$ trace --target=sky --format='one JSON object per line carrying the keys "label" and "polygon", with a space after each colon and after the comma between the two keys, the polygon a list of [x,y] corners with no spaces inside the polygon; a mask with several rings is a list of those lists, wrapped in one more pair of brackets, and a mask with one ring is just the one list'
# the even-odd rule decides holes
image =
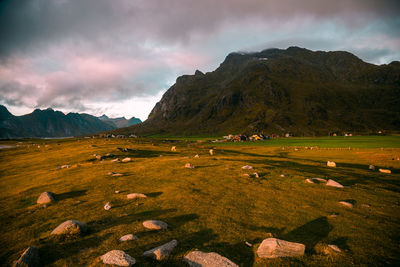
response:
{"label": "sky", "polygon": [[229,53],[239,51],[246,52],[259,51],[269,48],[286,48],[293,46],[325,51],[344,50],[353,53],[364,61],[376,64],[387,64],[395,60],[400,60],[400,1],[394,0],[247,0],[30,0],[1,0],[0,5],[0,104],[4,105],[15,115],[30,113],[36,108],[45,109],[50,107],[65,113],[72,112],[87,113],[98,116],[105,114],[111,117],[124,116],[128,118],[134,116],[144,120],[168,88],[174,84],[177,77],[184,74],[193,74],[197,69],[206,72],[215,70]]}

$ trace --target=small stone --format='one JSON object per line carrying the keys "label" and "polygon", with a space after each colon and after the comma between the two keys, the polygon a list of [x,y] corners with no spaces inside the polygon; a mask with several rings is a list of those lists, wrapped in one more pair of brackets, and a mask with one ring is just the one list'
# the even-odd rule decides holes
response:
{"label": "small stone", "polygon": [[246,165],[241,168],[245,170],[253,169],[253,167],[249,165]]}
{"label": "small stone", "polygon": [[159,261],[160,261],[169,257],[170,254],[177,245],[178,244],[177,240],[172,240],[172,241],[147,251],[143,253],[143,256],[150,257]]}
{"label": "small stone", "polygon": [[211,156],[214,154],[214,150],[212,149],[211,150],[210,148],[209,153]]}
{"label": "small stone", "polygon": [[361,204],[361,207],[366,208],[370,208],[371,206],[367,204]]}
{"label": "small stone", "polygon": [[121,191],[117,190],[116,189],[115,194],[119,194],[120,192]]}
{"label": "small stone", "polygon": [[136,262],[136,260],[132,257],[124,252],[125,251],[117,250],[112,250],[105,254],[100,257],[104,264],[107,264],[121,266],[131,266],[135,264]]}
{"label": "small stone", "polygon": [[391,173],[391,170],[387,169],[379,169],[379,172],[389,174]]}
{"label": "small stone", "polygon": [[326,186],[329,186],[339,188],[344,188],[344,186],[337,182],[331,179],[329,179],[326,184]]}
{"label": "small stone", "polygon": [[314,181],[312,179],[308,178],[304,180],[306,181],[305,182],[309,183],[314,184]]}
{"label": "small stone", "polygon": [[103,158],[103,156],[99,155],[97,155],[95,156],[97,160],[102,160]]}
{"label": "small stone", "polygon": [[327,164],[328,167],[336,167],[336,163],[332,161],[328,161]]}
{"label": "small stone", "polygon": [[353,204],[349,202],[345,201],[342,201],[338,202],[342,205],[343,205],[349,208],[353,208]]}
{"label": "small stone", "polygon": [[119,158],[118,158],[111,160],[111,162],[119,162],[120,161]]}
{"label": "small stone", "polygon": [[143,226],[148,229],[156,230],[167,229],[168,226],[167,223],[161,221],[155,220],[148,220],[143,222]]}
{"label": "small stone", "polygon": [[253,173],[253,175],[252,176],[256,178],[259,178],[259,174],[257,173]]}
{"label": "small stone", "polygon": [[339,253],[340,251],[341,253],[340,247],[339,249],[336,245],[330,244],[327,246],[332,249],[334,251]]}
{"label": "small stone", "polygon": [[291,242],[274,238],[268,238],[263,240],[261,244],[257,250],[257,255],[262,258],[267,258],[288,257],[295,257],[304,255],[305,249],[305,245],[303,244]]}
{"label": "small stone", "polygon": [[227,258],[220,255],[214,252],[206,253],[207,252],[197,251],[192,251],[184,256],[184,261],[185,261],[192,267],[238,267],[238,265],[231,261]]}
{"label": "small stone", "polygon": [[197,154],[193,157],[195,158],[199,158],[201,157]]}
{"label": "small stone", "polygon": [[280,177],[284,178],[286,175],[285,174],[281,174]]}
{"label": "small stone", "polygon": [[51,192],[45,192],[41,193],[41,194],[37,200],[37,204],[45,204],[50,203],[54,201],[55,201],[54,194]]}
{"label": "small stone", "polygon": [[176,152],[176,146],[172,146],[171,149],[172,152]]}
{"label": "small stone", "polygon": [[66,168],[70,168],[70,165],[63,165],[59,168],[63,169]]}
{"label": "small stone", "polygon": [[87,226],[85,223],[74,220],[69,220],[64,222],[55,228],[51,233],[53,235],[58,235],[75,234],[79,234],[83,233],[87,231]]}
{"label": "small stone", "polygon": [[110,202],[107,202],[104,207],[105,210],[110,210],[112,207]]}
{"label": "small stone", "polygon": [[373,165],[369,165],[369,170],[375,170],[375,166]]}
{"label": "small stone", "polygon": [[335,218],[339,216],[339,214],[337,213],[333,213],[329,215],[328,214],[328,218]]}
{"label": "small stone", "polygon": [[125,158],[121,161],[124,162],[130,162],[131,160],[132,159],[128,157],[126,158]]}
{"label": "small stone", "polygon": [[108,172],[107,174],[112,176],[112,175],[116,173],[112,172]]}
{"label": "small stone", "polygon": [[124,175],[120,173],[119,173],[115,173],[111,175],[114,177],[119,177]]}
{"label": "small stone", "polygon": [[30,247],[28,247],[23,253],[18,260],[14,262],[13,267],[27,266],[28,267],[37,267],[40,265],[39,260],[39,253],[38,249],[34,246]]}
{"label": "small stone", "polygon": [[185,168],[191,169],[195,168],[194,165],[190,164],[191,163],[186,163],[185,166]]}
{"label": "small stone", "polygon": [[245,244],[249,247],[252,247],[252,244],[246,241],[245,240]]}
{"label": "small stone", "polygon": [[109,157],[114,157],[114,154],[110,153],[108,153],[104,156]]}
{"label": "small stone", "polygon": [[137,236],[136,236],[132,234],[128,234],[123,236],[118,240],[121,242],[133,240],[138,240]]}
{"label": "small stone", "polygon": [[143,198],[147,198],[148,197],[144,194],[140,193],[130,193],[132,194],[128,194],[127,197],[129,199]]}

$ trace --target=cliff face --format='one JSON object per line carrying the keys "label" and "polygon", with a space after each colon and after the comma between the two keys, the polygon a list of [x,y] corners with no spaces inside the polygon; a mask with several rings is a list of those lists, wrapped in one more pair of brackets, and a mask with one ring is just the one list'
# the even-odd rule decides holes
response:
{"label": "cliff face", "polygon": [[146,133],[193,134],[210,133],[250,133],[255,132],[276,133],[289,132],[299,135],[323,135],[333,132],[349,131],[364,132],[375,132],[381,130],[400,131],[400,62],[378,66],[364,62],[350,53],[341,51],[331,52],[312,51],[296,47],[291,47],[286,50],[270,49],[255,53],[230,53],[216,71],[204,74],[198,71],[193,75],[186,75],[179,77],[174,85],[165,93],[160,102],[156,104],[145,123],[125,129],[127,132]]}

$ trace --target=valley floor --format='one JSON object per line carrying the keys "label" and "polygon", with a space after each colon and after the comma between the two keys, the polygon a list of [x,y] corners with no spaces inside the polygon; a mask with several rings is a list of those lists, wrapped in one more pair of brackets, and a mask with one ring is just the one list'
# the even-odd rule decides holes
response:
{"label": "valley floor", "polygon": [[[34,245],[39,249],[41,266],[102,266],[100,256],[113,249],[123,250],[137,260],[137,266],[187,266],[182,257],[195,248],[205,252],[216,252],[241,266],[324,266],[395,265],[400,263],[400,158],[399,137],[388,137],[394,145],[338,145],[325,146],[315,142],[312,150],[306,143],[286,144],[277,142],[274,146],[245,143],[235,144],[155,139],[83,139],[14,141],[0,142],[0,145],[17,146],[0,150],[0,265],[10,266],[27,247]],[[260,259],[255,251],[262,240],[271,236],[288,241],[306,244],[305,256],[294,258]],[[87,223],[89,231],[81,236],[57,238],[49,233],[61,223],[71,219]],[[142,256],[143,252],[175,239],[178,245],[167,260],[159,263]],[[141,223],[146,220],[161,220],[168,224],[168,230],[154,231],[146,230]],[[316,177],[335,180],[346,187],[342,188],[329,187],[324,184],[306,184],[305,179]],[[50,191],[56,194],[56,201],[45,208],[35,202],[43,191]],[[325,255],[319,248],[329,244],[337,245],[342,252]],[[119,242],[119,237],[131,233],[139,237],[136,241]],[[138,199],[127,199],[128,193],[144,193],[148,198]],[[93,154],[105,155],[111,152],[114,156],[97,160]],[[353,208],[344,207],[338,201],[348,201],[354,204]],[[121,159],[131,157],[131,162],[111,162],[116,158]],[[379,173],[378,168],[391,169],[391,174]],[[327,167],[327,160],[336,162],[336,168]],[[185,163],[192,163],[195,168],[185,169]],[[252,165],[252,170],[242,170],[243,165]],[[108,201],[112,207],[109,211],[103,208]],[[117,147],[130,148],[127,152],[120,151]],[[123,176],[110,176],[109,172],[119,173]],[[368,170],[371,164],[376,166],[376,170]],[[171,152],[171,146],[176,146],[176,152]],[[70,168],[58,168],[67,164]],[[213,147],[214,155],[208,153]],[[259,177],[252,177],[255,172]]]}

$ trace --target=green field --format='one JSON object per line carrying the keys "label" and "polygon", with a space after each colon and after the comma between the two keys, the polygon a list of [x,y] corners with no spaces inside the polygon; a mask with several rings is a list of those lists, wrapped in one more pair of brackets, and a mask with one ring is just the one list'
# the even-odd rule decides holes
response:
{"label": "green field", "polygon": [[[137,260],[137,266],[186,266],[181,257],[195,249],[222,254],[240,266],[377,266],[397,265],[400,260],[400,161],[399,136],[366,137],[284,138],[260,142],[218,143],[208,142],[206,137],[179,138],[97,139],[31,140],[0,142],[0,145],[16,145],[16,148],[0,149],[0,265],[10,266],[28,246],[36,245],[39,249],[42,266],[103,266],[98,257],[113,249],[123,250]],[[306,244],[306,255],[296,258],[262,259],[256,255],[257,248],[263,239],[272,235],[276,238]],[[49,233],[61,223],[70,219],[87,222],[89,232],[81,236],[53,237]],[[172,240],[177,239],[178,245],[167,260],[159,262],[143,257],[143,252]],[[323,185],[305,183],[305,179],[315,177],[332,179],[347,187],[341,189]],[[151,219],[161,220],[169,224],[168,230],[148,231],[142,225],[142,221]],[[35,202],[44,190],[56,193],[56,202],[45,208]],[[93,153],[101,154],[112,153],[118,158],[131,157],[133,161],[126,163],[114,163],[110,159],[94,160]],[[320,250],[328,244],[336,245],[343,251],[326,255]],[[130,232],[140,239],[121,243],[117,239]],[[125,197],[129,193],[145,193],[146,199],[130,200]],[[355,207],[348,208],[338,204],[343,200],[351,201]],[[378,168],[392,169],[392,174],[379,173]],[[336,162],[337,168],[326,167],[327,160]],[[106,202],[111,202],[112,209],[107,211],[102,208]],[[108,175],[109,171],[124,174],[118,178]],[[252,165],[254,170],[241,170],[243,165]],[[132,151],[122,152],[116,147],[129,147]],[[186,163],[194,164],[194,169],[183,168]],[[259,174],[259,178],[245,177],[255,172]],[[60,169],[56,167],[69,164],[72,168]],[[370,164],[377,166],[375,171],[367,169]],[[214,156],[209,154],[209,148],[214,148]],[[176,146],[177,152],[171,152],[171,146]],[[201,158],[194,158],[197,153]],[[247,246],[246,241],[254,246]]]}

